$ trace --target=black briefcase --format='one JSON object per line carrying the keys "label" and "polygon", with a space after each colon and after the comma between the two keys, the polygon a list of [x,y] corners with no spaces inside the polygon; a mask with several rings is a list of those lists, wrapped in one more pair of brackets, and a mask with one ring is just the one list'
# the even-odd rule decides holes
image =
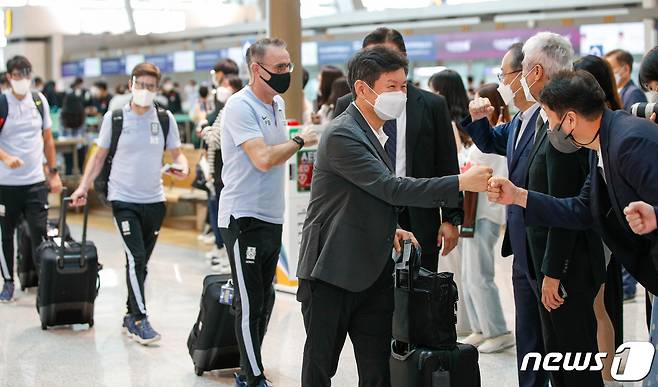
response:
{"label": "black briefcase", "polygon": [[441,350],[410,346],[393,340],[390,363],[391,381],[391,387],[479,387],[481,383],[479,364],[479,355],[477,349],[471,345],[458,343],[453,350]]}
{"label": "black briefcase", "polygon": [[[42,330],[50,326],[88,323],[91,328],[94,324],[94,303],[97,296],[100,283],[98,272],[102,266],[98,262],[97,250],[93,242],[86,240],[88,217],[88,203],[84,209],[82,239],[80,243],[60,238],[53,238],[42,243],[37,250],[37,257],[39,269],[39,285],[37,297],[37,309],[40,317]],[[65,230],[67,204],[71,198],[64,198],[61,205],[60,230]]]}
{"label": "black briefcase", "polygon": [[230,274],[207,275],[203,282],[203,289],[198,317],[188,337],[187,346],[195,368],[195,373],[200,376],[206,371],[218,369],[240,368],[240,356],[235,331],[235,320],[232,310],[233,287]]}
{"label": "black briefcase", "polygon": [[394,339],[408,344],[437,349],[451,349],[455,348],[457,336],[456,331],[456,316],[458,293],[457,286],[453,279],[453,274],[448,272],[436,273],[420,268],[420,251],[409,240],[404,241],[402,253],[396,262],[394,295],[395,305],[392,330]]}

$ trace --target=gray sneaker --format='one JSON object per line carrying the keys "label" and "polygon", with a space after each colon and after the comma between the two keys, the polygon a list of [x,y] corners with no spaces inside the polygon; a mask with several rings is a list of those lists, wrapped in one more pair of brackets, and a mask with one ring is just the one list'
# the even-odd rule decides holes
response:
{"label": "gray sneaker", "polygon": [[2,290],[0,293],[0,302],[5,303],[11,302],[13,298],[14,292],[14,283],[12,282],[5,282],[3,286]]}

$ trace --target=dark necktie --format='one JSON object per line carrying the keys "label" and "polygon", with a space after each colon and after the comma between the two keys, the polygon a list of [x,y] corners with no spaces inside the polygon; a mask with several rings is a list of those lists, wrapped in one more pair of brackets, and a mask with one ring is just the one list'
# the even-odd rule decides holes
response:
{"label": "dark necktie", "polygon": [[396,161],[396,147],[397,127],[396,120],[391,120],[384,123],[383,128],[384,133],[388,136],[388,140],[386,142],[384,146],[385,150],[389,157],[395,171]]}

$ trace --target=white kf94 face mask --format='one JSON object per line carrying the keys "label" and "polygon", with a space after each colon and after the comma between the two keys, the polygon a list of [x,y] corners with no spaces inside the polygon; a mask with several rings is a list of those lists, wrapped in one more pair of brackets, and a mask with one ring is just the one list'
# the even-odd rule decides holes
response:
{"label": "white kf94 face mask", "polygon": [[371,87],[366,84],[377,96],[374,105],[367,100],[365,101],[374,108],[375,112],[379,118],[385,121],[393,120],[399,118],[406,106],[407,97],[405,93],[401,91],[386,92],[379,94],[374,91]]}
{"label": "white kf94 face mask", "polygon": [[156,96],[156,92],[151,92],[146,89],[137,89],[133,88],[132,93],[132,99],[135,104],[142,107],[148,107],[153,105]]}

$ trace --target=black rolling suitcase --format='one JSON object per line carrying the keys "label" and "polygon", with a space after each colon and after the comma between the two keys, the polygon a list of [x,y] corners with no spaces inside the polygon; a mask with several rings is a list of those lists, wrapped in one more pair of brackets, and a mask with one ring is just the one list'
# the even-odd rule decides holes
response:
{"label": "black rolling suitcase", "polygon": [[440,350],[421,347],[415,347],[393,340],[392,345],[392,354],[390,362],[391,382],[391,387],[477,387],[481,386],[480,372],[478,363],[479,355],[477,350],[474,346],[460,343],[453,350]]}
{"label": "black rolling suitcase", "polygon": [[[94,304],[100,284],[98,273],[101,267],[98,261],[97,251],[93,242],[86,240],[88,217],[88,203],[84,208],[82,239],[80,243],[55,238],[42,243],[37,250],[37,257],[40,282],[37,297],[37,308],[40,317],[42,329],[46,329],[50,326],[88,323],[91,328],[94,323]],[[64,198],[62,202],[60,224],[60,229],[65,229],[67,204],[70,198]]]}
{"label": "black rolling suitcase", "polygon": [[21,290],[25,290],[28,288],[38,286],[38,274],[33,256],[28,223],[23,220],[20,223],[17,229],[17,242],[18,242],[16,259],[17,269],[17,273],[20,283]]}
{"label": "black rolling suitcase", "polygon": [[[18,244],[17,253],[17,272],[21,287],[23,291],[28,288],[38,286],[38,268],[34,259],[31,244],[31,239],[28,222],[24,220],[20,222],[17,231],[17,240]],[[51,240],[56,237],[60,237],[60,221],[57,219],[49,219],[47,223],[47,239]],[[68,241],[72,241],[69,230],[67,225],[64,225],[64,238]]]}
{"label": "black rolling suitcase", "polygon": [[203,282],[203,289],[200,306],[200,310],[197,320],[192,329],[188,338],[187,346],[195,368],[195,373],[200,376],[206,371],[236,368],[240,367],[240,356],[235,331],[235,320],[232,308],[233,289],[230,274],[207,275]]}

